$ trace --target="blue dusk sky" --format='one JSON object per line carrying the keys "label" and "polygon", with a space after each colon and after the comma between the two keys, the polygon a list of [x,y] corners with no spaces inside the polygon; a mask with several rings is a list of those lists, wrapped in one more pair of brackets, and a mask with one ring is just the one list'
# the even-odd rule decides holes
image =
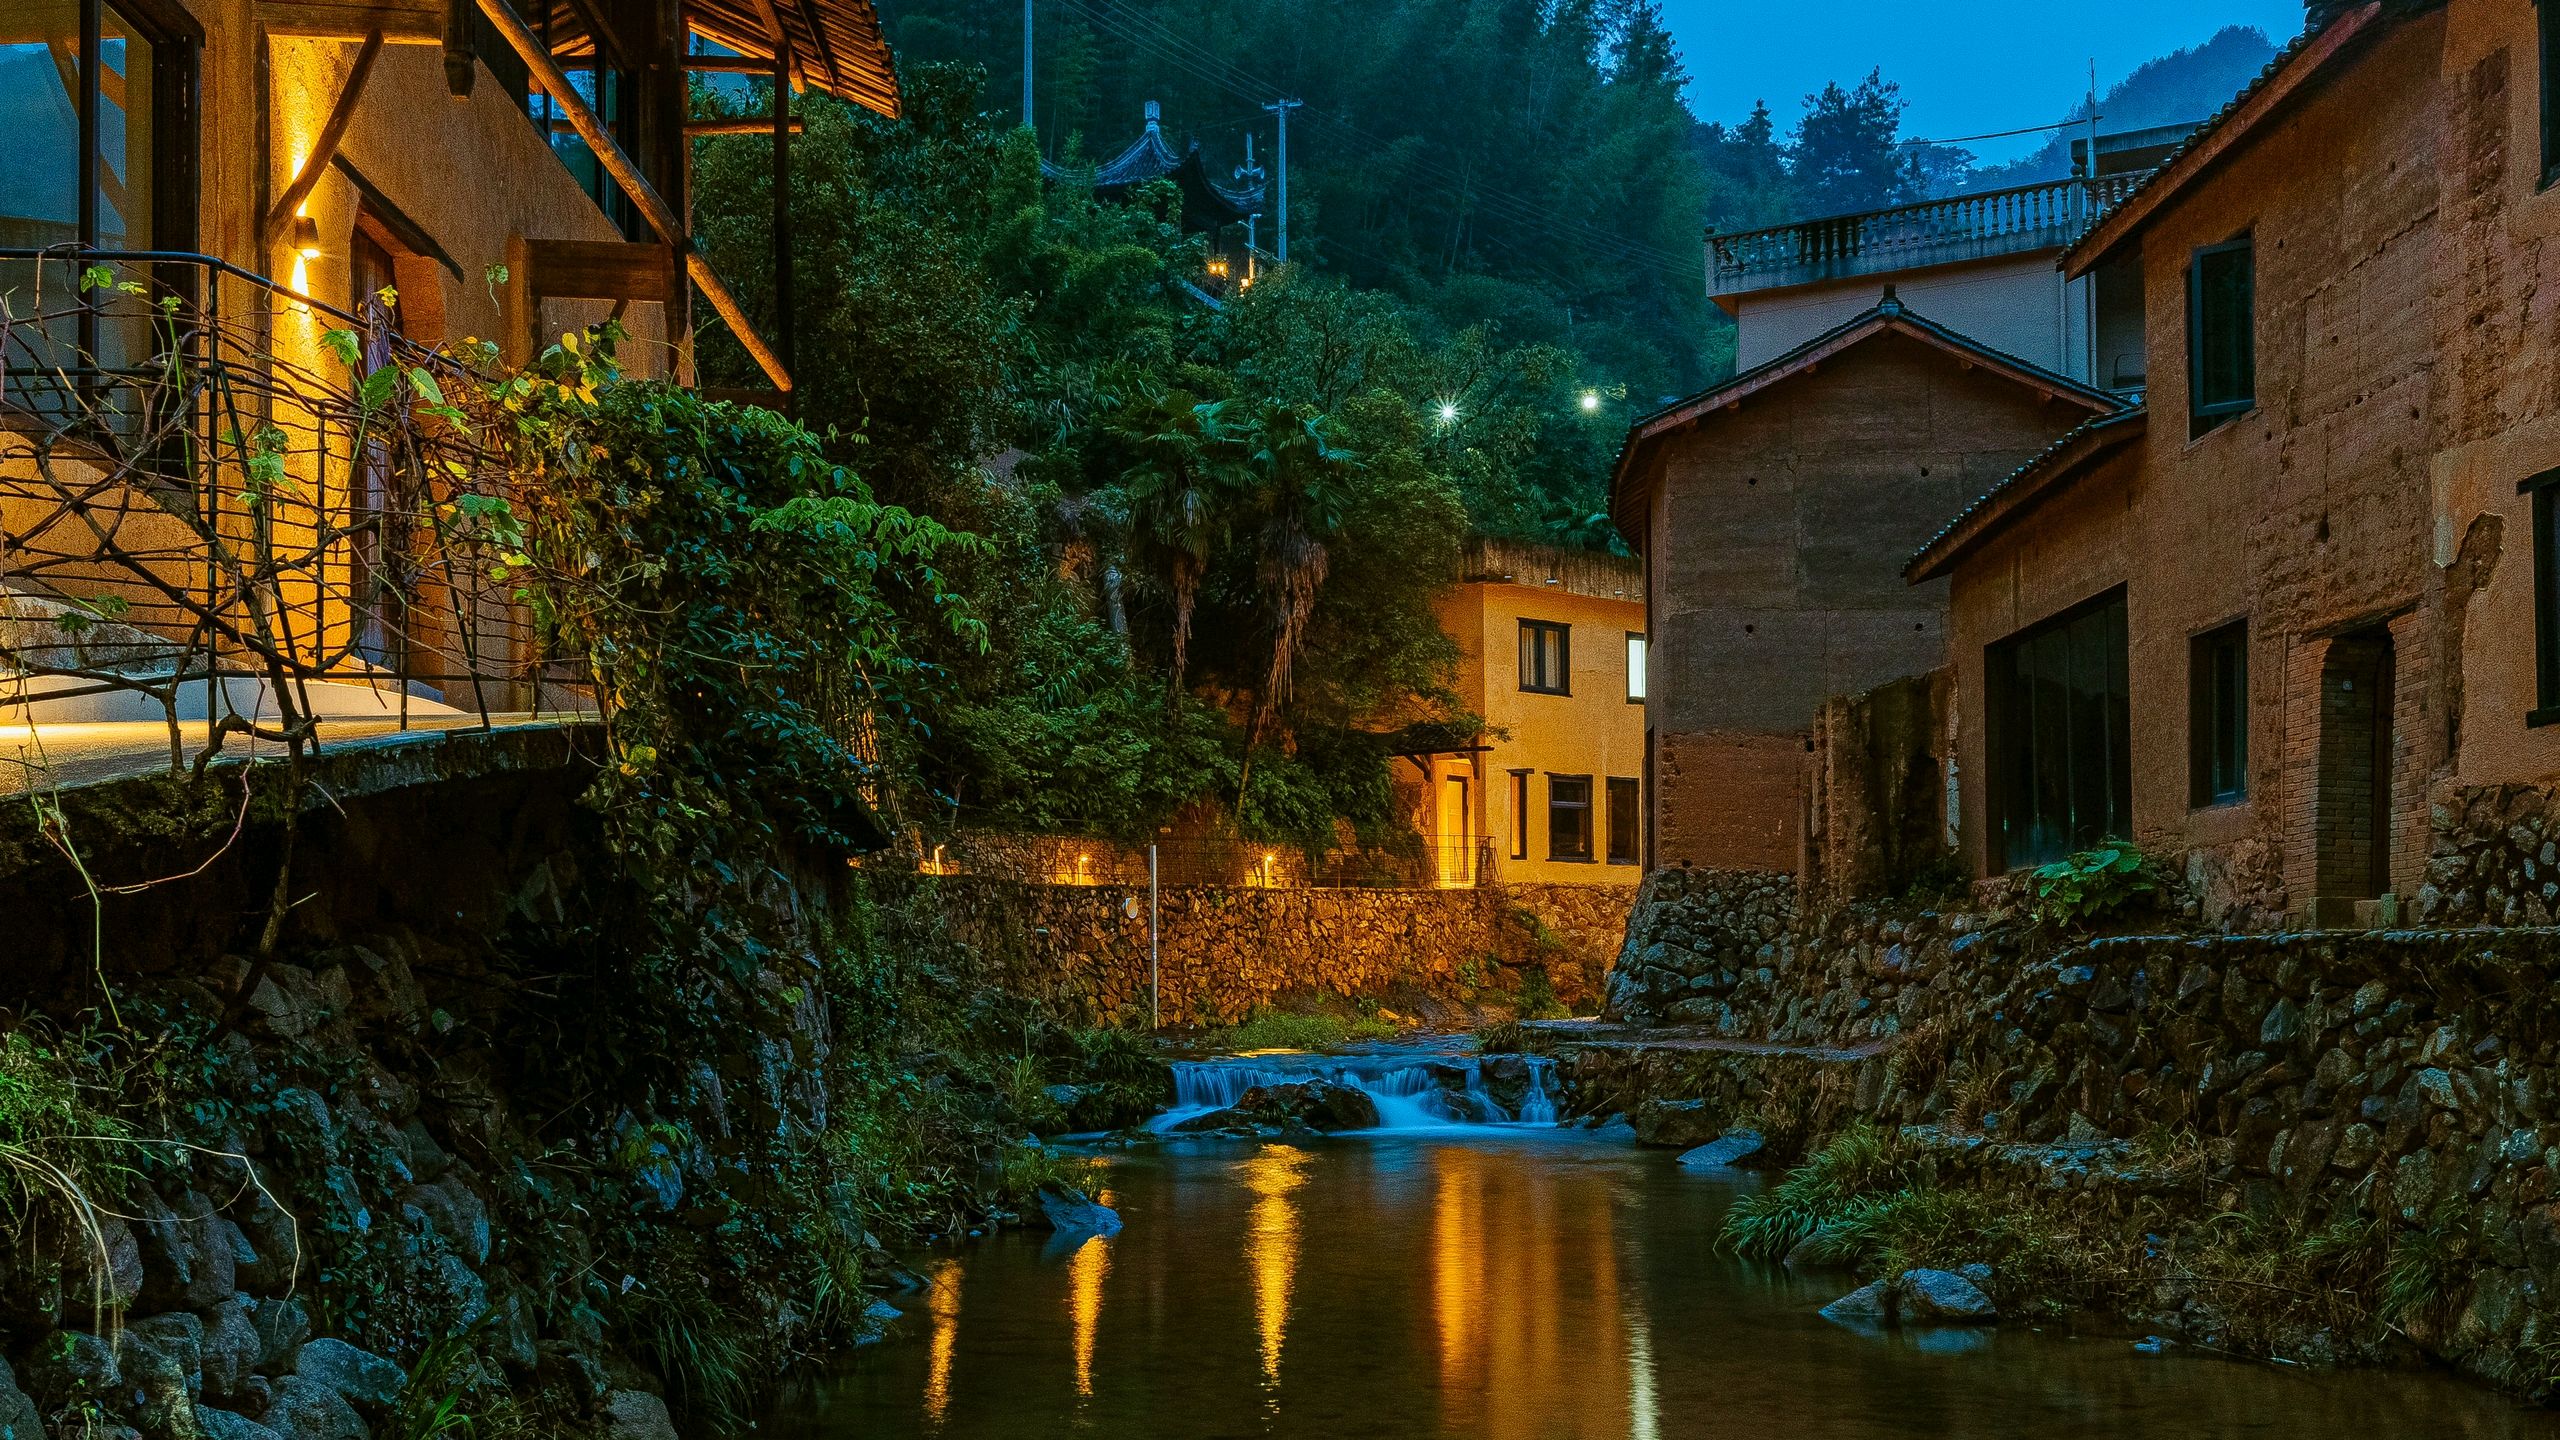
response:
{"label": "blue dusk sky", "polygon": [[[1790,127],[1805,95],[1834,79],[1848,85],[1879,66],[1909,101],[1904,134],[1935,139],[2045,124],[2061,119],[2088,90],[2088,62],[2096,59],[2101,93],[2141,62],[2204,41],[2226,25],[2257,26],[2279,46],[2301,29],[2302,0],[2138,0],[2129,4],[2062,3],[2056,0],[1689,0],[1663,0],[1690,77],[1689,106],[1703,120],[1739,121],[1757,99],[1767,99],[1782,131]],[[1986,163],[2008,160],[2037,147],[2042,137],[1969,144]]]}

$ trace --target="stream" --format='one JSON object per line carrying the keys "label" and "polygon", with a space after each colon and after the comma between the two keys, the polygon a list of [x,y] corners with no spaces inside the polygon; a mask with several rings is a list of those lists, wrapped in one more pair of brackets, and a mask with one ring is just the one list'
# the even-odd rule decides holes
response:
{"label": "stream", "polygon": [[2560,1422],[2443,1373],[2315,1373],[2186,1354],[2144,1355],[2125,1338],[2076,1338],[2019,1328],[1853,1333],[1814,1314],[1851,1285],[1844,1275],[1735,1260],[1710,1244],[1732,1199],[1763,1181],[1740,1173],[1692,1173],[1614,1133],[1555,1128],[1543,1071],[1470,1075],[1466,1057],[1392,1050],[1355,1057],[1242,1057],[1183,1069],[1174,1121],[1227,1104],[1251,1084],[1321,1075],[1368,1091],[1380,1106],[1380,1130],[1300,1141],[1181,1138],[1110,1153],[1106,1194],[1127,1225],[1111,1240],[1011,1231],[923,1261],[931,1289],[908,1300],[891,1338],[801,1389],[758,1433],[790,1440],[1091,1435],[1130,1440],[1263,1436],[1372,1440],[1779,1436],[1802,1440],[1959,1436],[1972,1440],[2071,1440],[2075,1437],[2499,1437],[2560,1435]]}

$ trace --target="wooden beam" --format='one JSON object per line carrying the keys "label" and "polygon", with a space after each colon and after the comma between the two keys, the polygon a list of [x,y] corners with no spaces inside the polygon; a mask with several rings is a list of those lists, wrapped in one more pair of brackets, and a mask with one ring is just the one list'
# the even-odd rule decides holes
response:
{"label": "wooden beam", "polygon": [[693,245],[680,220],[550,57],[546,47],[514,12],[506,0],[477,0],[482,11],[523,60],[534,78],[562,109],[598,159],[660,239],[684,255],[688,274],[779,391],[789,392],[792,380],[780,357],[754,328],[742,305]]}
{"label": "wooden beam", "polygon": [[355,42],[379,31],[389,44],[443,44],[445,10],[441,0],[259,0],[255,14],[271,36]]}
{"label": "wooden beam", "polygon": [[377,29],[366,36],[345,81],[311,149],[296,174],[265,219],[262,234],[263,246],[270,252],[284,240],[286,230],[337,153],[386,37]]}
{"label": "wooden beam", "polygon": [[[688,122],[684,128],[685,134],[689,137],[732,135],[770,135],[774,133],[774,123],[769,119],[751,119],[742,119]],[[802,134],[806,128],[804,118],[792,115],[785,124],[789,134]]]}
{"label": "wooden beam", "polygon": [[670,247],[660,244],[625,242],[536,239],[527,241],[526,257],[530,273],[524,278],[536,302],[551,299],[615,300],[666,304],[674,295],[679,282]]}

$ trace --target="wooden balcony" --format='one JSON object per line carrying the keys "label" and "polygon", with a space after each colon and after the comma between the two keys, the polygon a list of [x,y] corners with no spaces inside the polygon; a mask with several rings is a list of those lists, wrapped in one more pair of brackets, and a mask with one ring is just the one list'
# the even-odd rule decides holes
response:
{"label": "wooden balcony", "polygon": [[1722,297],[2067,247],[2134,191],[2151,172],[2138,171],[2100,176],[2095,182],[2077,178],[1954,196],[1944,199],[1709,237],[1710,295]]}

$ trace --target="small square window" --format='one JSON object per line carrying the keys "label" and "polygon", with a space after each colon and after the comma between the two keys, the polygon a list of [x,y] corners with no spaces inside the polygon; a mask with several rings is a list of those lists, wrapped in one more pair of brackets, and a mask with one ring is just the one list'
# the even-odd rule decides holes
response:
{"label": "small square window", "polygon": [[2191,640],[2190,691],[2191,804],[2199,808],[2247,799],[2248,670],[2246,621],[2226,625]]}
{"label": "small square window", "polygon": [[1520,623],[1519,689],[1524,692],[1559,695],[1569,695],[1570,626],[1522,619]]}
{"label": "small square window", "polygon": [[1626,699],[1631,703],[1642,703],[1647,697],[1648,640],[1644,633],[1628,632],[1625,639],[1626,683]]}
{"label": "small square window", "polygon": [[1641,801],[1638,781],[1632,778],[1612,777],[1606,781],[1608,852],[1608,863],[1615,865],[1632,865],[1640,862]]}
{"label": "small square window", "polygon": [[2254,248],[2251,236],[2196,250],[2189,271],[2189,365],[2191,435],[2200,435],[2254,407]]}
{"label": "small square window", "polygon": [[1589,862],[1594,854],[1592,778],[1588,776],[1549,775],[1549,860]]}

